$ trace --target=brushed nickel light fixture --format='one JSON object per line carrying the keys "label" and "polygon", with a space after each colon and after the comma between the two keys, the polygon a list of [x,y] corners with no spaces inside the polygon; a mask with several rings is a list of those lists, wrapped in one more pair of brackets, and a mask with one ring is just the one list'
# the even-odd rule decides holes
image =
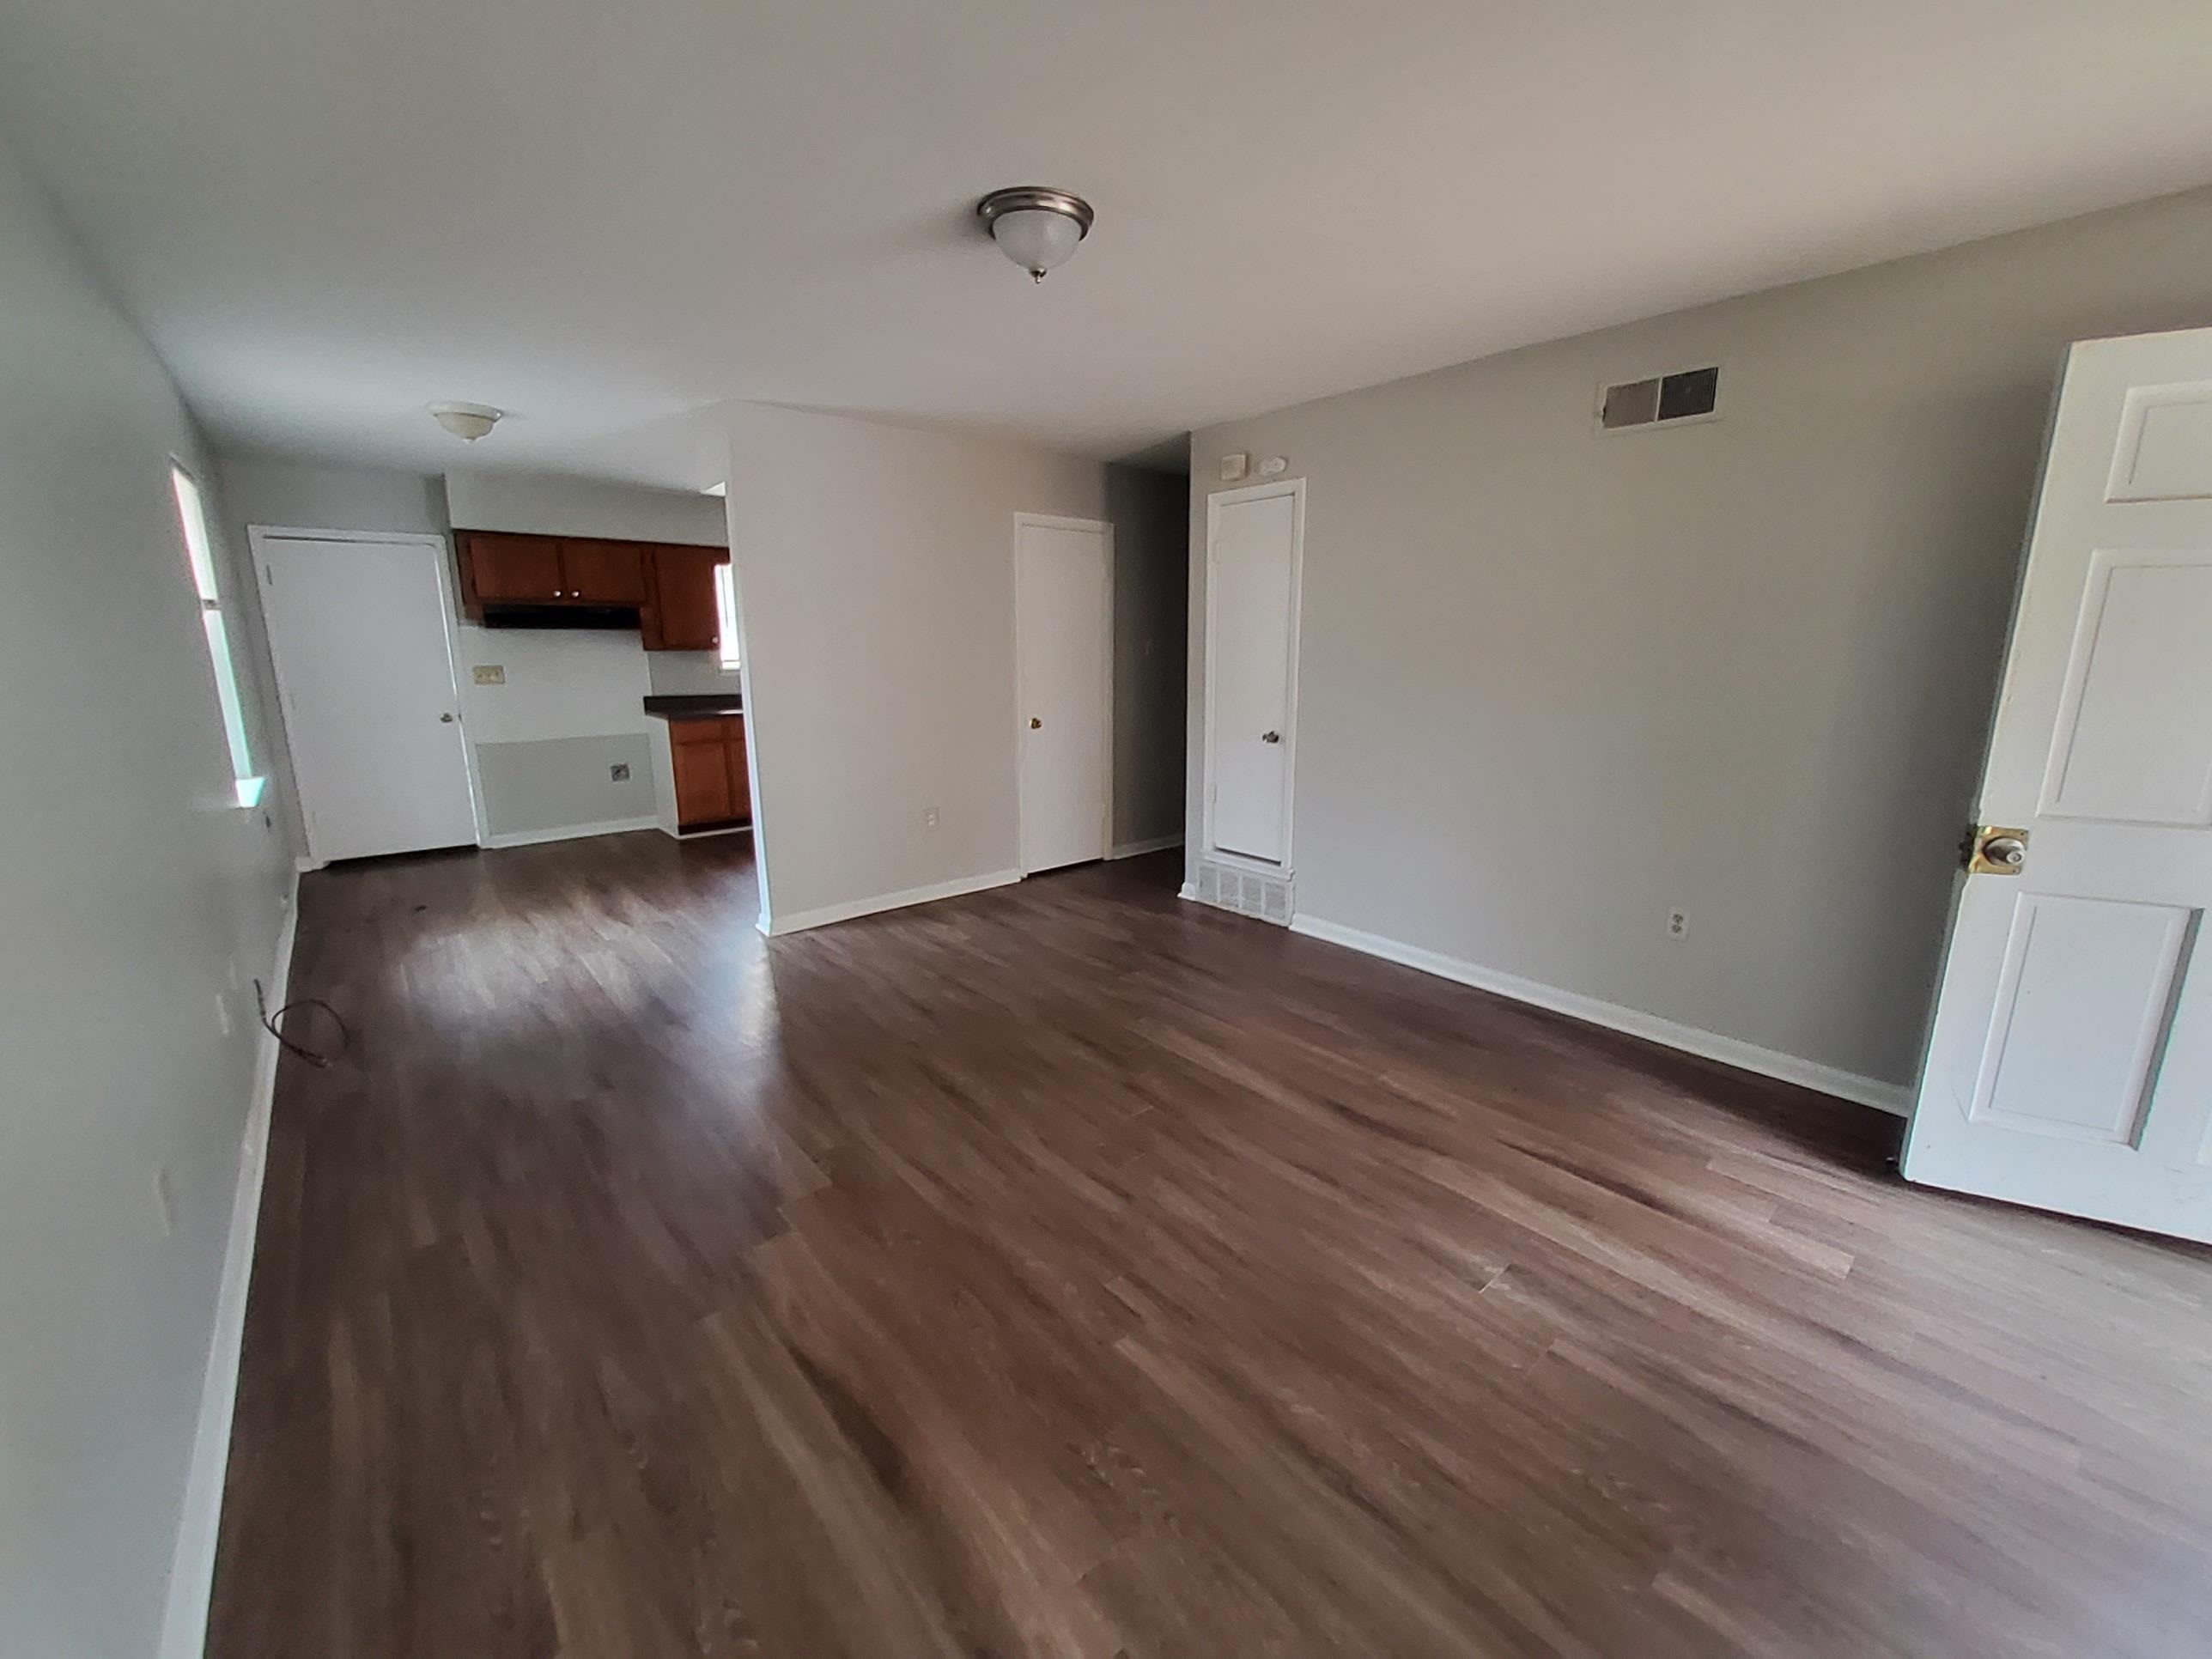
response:
{"label": "brushed nickel light fixture", "polygon": [[978,202],[976,211],[1006,257],[1029,271],[1036,283],[1069,258],[1092,226],[1095,213],[1088,203],[1069,192],[1044,187],[1022,186],[994,191]]}

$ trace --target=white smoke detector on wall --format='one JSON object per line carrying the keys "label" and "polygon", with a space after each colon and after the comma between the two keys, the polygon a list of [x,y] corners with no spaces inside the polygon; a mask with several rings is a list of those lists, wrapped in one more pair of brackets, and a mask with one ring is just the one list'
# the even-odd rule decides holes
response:
{"label": "white smoke detector on wall", "polygon": [[429,405],[428,411],[437,423],[447,432],[466,441],[473,442],[488,434],[503,416],[504,411],[494,407],[471,403],[442,402]]}

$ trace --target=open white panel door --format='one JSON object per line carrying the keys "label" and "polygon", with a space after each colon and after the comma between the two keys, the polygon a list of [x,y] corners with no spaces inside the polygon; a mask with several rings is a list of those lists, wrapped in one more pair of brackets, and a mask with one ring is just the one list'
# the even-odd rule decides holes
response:
{"label": "open white panel door", "polygon": [[2212,966],[2204,965],[2203,911],[2212,901],[2212,329],[2076,344],[2069,353],[1980,798],[1982,858],[1963,884],[1903,1166],[1911,1180],[2198,1240],[2212,1237]]}

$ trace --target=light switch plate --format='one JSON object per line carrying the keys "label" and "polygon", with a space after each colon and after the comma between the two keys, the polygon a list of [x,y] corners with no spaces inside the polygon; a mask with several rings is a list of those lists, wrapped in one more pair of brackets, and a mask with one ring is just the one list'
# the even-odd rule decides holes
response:
{"label": "light switch plate", "polygon": [[493,685],[504,684],[504,670],[502,665],[477,665],[472,668],[474,684],[480,685]]}
{"label": "light switch plate", "polygon": [[1247,475],[1249,461],[1249,453],[1241,452],[1224,456],[1219,460],[1218,475],[1222,482],[1235,482],[1242,479]]}

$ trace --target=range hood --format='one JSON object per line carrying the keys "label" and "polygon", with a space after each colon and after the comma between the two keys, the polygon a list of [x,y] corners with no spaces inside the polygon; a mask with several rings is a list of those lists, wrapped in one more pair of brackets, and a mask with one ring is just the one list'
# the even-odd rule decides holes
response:
{"label": "range hood", "polygon": [[483,606],[482,625],[487,629],[640,631],[640,617],[637,606],[605,606],[568,604],[504,604],[487,601]]}

